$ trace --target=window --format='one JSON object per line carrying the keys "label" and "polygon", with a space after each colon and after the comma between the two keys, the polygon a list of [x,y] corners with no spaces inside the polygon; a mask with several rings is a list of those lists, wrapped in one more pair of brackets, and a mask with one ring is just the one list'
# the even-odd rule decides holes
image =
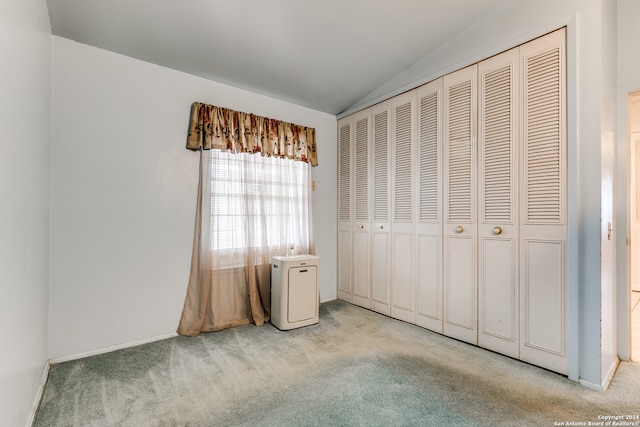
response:
{"label": "window", "polygon": [[215,149],[211,151],[211,250],[233,252],[250,247],[268,248],[270,253],[283,255],[299,250],[307,251],[309,238],[310,165],[304,162],[244,153],[237,154]]}

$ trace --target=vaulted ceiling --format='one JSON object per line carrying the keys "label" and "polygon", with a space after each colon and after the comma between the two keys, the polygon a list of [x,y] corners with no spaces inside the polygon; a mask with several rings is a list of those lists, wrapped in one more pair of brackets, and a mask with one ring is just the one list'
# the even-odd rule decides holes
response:
{"label": "vaulted ceiling", "polygon": [[414,64],[439,48],[447,41],[504,4],[505,0],[214,0],[47,0],[53,34],[150,62],[332,114],[339,114]]}

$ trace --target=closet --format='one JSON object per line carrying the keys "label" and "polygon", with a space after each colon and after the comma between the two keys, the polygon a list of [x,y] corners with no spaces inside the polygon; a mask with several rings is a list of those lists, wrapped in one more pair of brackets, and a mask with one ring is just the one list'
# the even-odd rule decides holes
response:
{"label": "closet", "polygon": [[452,73],[338,121],[338,297],[349,302],[560,373],[567,374],[566,335],[567,280],[566,276],[565,33],[562,29]]}

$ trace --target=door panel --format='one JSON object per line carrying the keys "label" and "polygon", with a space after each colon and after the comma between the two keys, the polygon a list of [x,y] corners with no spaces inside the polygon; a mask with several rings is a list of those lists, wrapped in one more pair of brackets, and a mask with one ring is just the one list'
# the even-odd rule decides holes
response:
{"label": "door panel", "polygon": [[351,244],[351,223],[343,224],[339,224],[338,239],[338,298],[348,302],[352,302],[351,281],[351,266],[350,262]]}
{"label": "door panel", "polygon": [[394,99],[392,106],[393,189],[392,246],[392,272],[391,291],[392,299],[391,316],[408,322],[415,323],[415,248],[414,175],[415,91],[411,91]]}
{"label": "door panel", "polygon": [[523,340],[521,352],[521,359],[558,372],[563,372],[566,368],[564,361],[566,356],[565,329],[559,326],[565,324],[565,275],[563,257],[565,250],[563,241],[541,240],[527,239],[524,243],[524,254],[525,260],[523,289],[524,293],[523,304]]}
{"label": "door panel", "polygon": [[370,127],[369,112],[365,110],[354,117],[355,127],[355,149],[354,158],[355,162],[354,171],[354,192],[355,204],[353,229],[353,293],[352,302],[366,308],[370,308],[370,249],[371,243],[370,239],[369,188],[369,153]]}
{"label": "door panel", "polygon": [[351,229],[352,225],[351,220],[351,143],[353,139],[352,124],[351,118],[345,118],[338,122],[338,141],[339,145],[338,150],[338,298],[352,303],[351,276],[351,240],[352,236]]}
{"label": "door panel", "polygon": [[522,151],[520,156],[522,167],[520,183],[521,206],[520,213],[520,279],[521,323],[520,358],[542,367],[564,374],[568,372],[566,333],[567,329],[566,222],[566,184],[565,167],[566,163],[565,98],[565,30],[559,30],[520,47],[520,61],[522,85],[521,145]]}
{"label": "door panel", "polygon": [[415,323],[415,301],[413,284],[413,260],[414,256],[413,251],[414,240],[413,233],[403,233],[393,232],[393,247],[392,251],[393,255],[392,262],[393,268],[392,272],[393,276],[392,281],[392,299],[391,316],[404,321]]}
{"label": "door panel", "polygon": [[475,258],[476,260],[475,241],[474,236],[458,236],[446,235],[445,240],[446,247],[444,273],[445,278],[444,311],[445,317],[444,334],[471,343],[477,343],[476,313]]}
{"label": "door panel", "polygon": [[370,308],[370,289],[369,264],[370,234],[368,224],[360,224],[360,226],[353,231],[353,244],[354,248],[353,253],[353,269],[354,273],[353,284],[353,303],[366,308]]}
{"label": "door panel", "polygon": [[479,268],[479,297],[478,301],[479,345],[515,357],[519,356],[519,336],[518,241],[519,233],[517,196],[518,192],[518,129],[519,49],[516,48],[479,63],[479,120],[478,124],[479,198],[480,205],[478,230],[479,238],[478,258]]}
{"label": "door panel", "polygon": [[476,210],[476,103],[477,66],[473,65],[444,77],[444,214],[444,295],[444,334],[472,343],[477,345],[477,286],[476,251],[477,233]]}
{"label": "door panel", "polygon": [[432,235],[417,233],[417,259],[419,259],[417,277],[417,299],[416,324],[440,333],[442,333],[443,325],[442,318],[442,258],[441,254],[442,248],[442,237],[440,233]]}
{"label": "door panel", "polygon": [[518,326],[519,313],[518,294],[518,276],[516,272],[517,265],[513,261],[517,252],[517,243],[511,237],[491,238],[480,236],[480,257],[479,262],[482,266],[480,271],[479,304],[479,345],[513,357],[519,357]]}
{"label": "door panel", "polygon": [[438,79],[417,89],[417,122],[418,142],[417,165],[418,177],[417,200],[418,210],[416,228],[417,250],[417,269],[416,283],[417,301],[416,324],[441,333],[443,329],[442,303],[443,299],[442,262],[442,154],[442,127],[443,79]]}
{"label": "door panel", "polygon": [[371,309],[386,315],[390,315],[390,226],[391,162],[390,164],[391,116],[390,102],[386,102],[375,106],[372,111],[373,125],[372,137],[373,159],[372,183],[373,193],[372,253],[371,276],[372,288]]}
{"label": "door panel", "polygon": [[376,311],[386,315],[390,315],[389,292],[389,231],[384,230],[373,230],[372,271],[372,295],[371,308]]}

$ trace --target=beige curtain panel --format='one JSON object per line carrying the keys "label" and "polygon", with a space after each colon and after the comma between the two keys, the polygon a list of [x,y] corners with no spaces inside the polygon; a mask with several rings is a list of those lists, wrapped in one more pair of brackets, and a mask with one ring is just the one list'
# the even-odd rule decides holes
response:
{"label": "beige curtain panel", "polygon": [[203,333],[251,323],[259,326],[270,320],[271,303],[270,298],[270,261],[273,256],[285,255],[290,251],[314,254],[312,227],[311,165],[317,164],[314,129],[195,102],[192,106],[187,148],[200,153],[200,165],[191,270],[183,310],[177,332],[182,335],[195,336]]}
{"label": "beige curtain panel", "polygon": [[251,114],[201,103],[195,101],[191,107],[191,116],[187,141],[187,149],[194,150],[222,149],[238,153],[260,153],[264,156],[271,156],[292,159],[309,163],[313,166],[318,166],[315,128],[307,127]]}
{"label": "beige curtain panel", "polygon": [[[221,233],[215,222],[211,222],[211,152],[202,150],[200,154],[201,159],[191,269],[184,306],[177,333],[187,336],[196,336],[203,332],[210,332],[247,324],[251,322],[259,326],[270,320],[270,264],[269,253],[258,248],[244,247],[233,250],[212,250],[212,243]],[[247,246],[245,241],[242,246]]]}

